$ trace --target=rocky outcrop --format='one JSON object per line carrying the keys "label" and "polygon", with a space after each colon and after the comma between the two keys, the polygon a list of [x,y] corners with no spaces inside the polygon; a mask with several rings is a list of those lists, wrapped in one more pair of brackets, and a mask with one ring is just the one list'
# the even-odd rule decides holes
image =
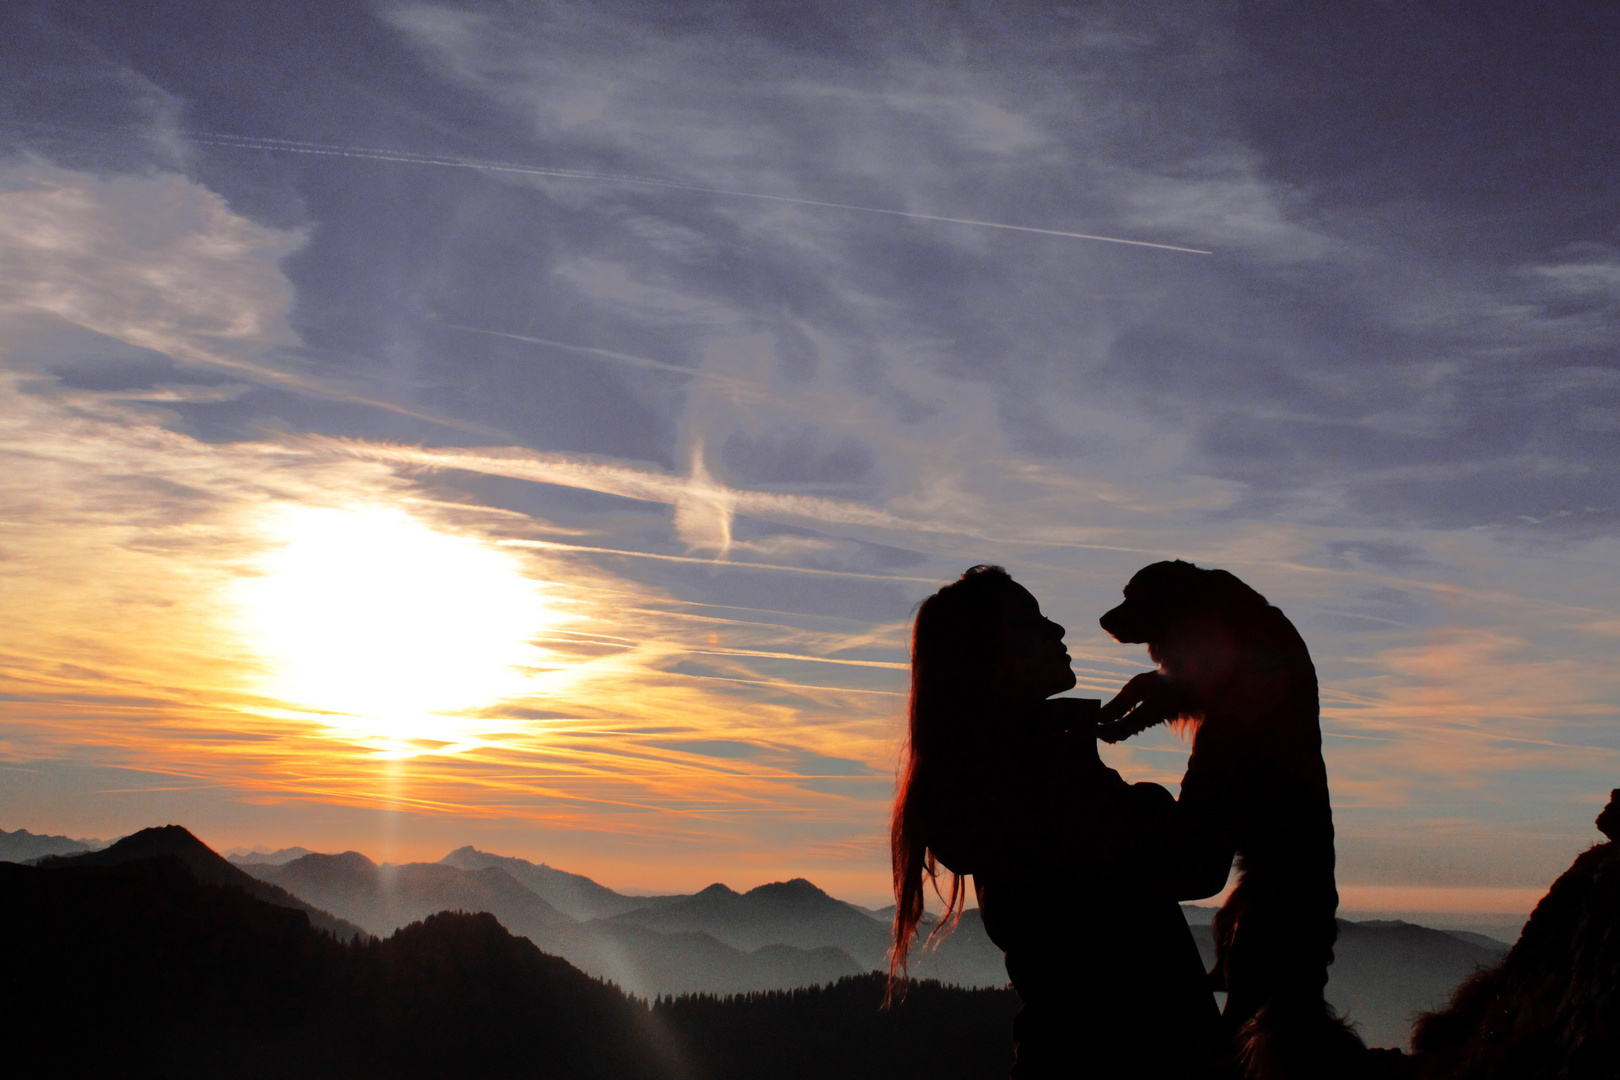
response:
{"label": "rocky outcrop", "polygon": [[1449,1007],[1421,1018],[1414,1033],[1415,1074],[1425,1080],[1607,1080],[1620,1076],[1620,842],[1620,789],[1615,790],[1596,824],[1608,839],[1580,855],[1535,909],[1517,944],[1499,966],[1479,973],[1459,987]]}

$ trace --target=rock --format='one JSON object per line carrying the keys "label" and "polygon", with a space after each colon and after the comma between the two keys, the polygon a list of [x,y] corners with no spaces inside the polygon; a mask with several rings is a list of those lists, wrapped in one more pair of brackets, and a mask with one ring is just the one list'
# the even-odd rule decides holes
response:
{"label": "rock", "polygon": [[1555,883],[1533,913],[1517,943],[1500,965],[1478,974],[1459,988],[1448,1008],[1421,1018],[1413,1035],[1416,1075],[1425,1080],[1604,1080],[1620,1077],[1620,844],[1614,843],[1620,827],[1620,788],[1596,820],[1608,841],[1585,851]]}

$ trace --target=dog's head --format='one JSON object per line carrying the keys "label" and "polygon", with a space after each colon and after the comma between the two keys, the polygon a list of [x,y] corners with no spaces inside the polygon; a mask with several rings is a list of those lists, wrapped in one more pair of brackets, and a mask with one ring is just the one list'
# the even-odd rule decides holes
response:
{"label": "dog's head", "polygon": [[1145,643],[1152,657],[1167,674],[1203,682],[1228,666],[1241,626],[1269,606],[1263,597],[1225,570],[1204,569],[1182,560],[1154,563],[1137,572],[1124,589],[1125,601],[1100,618],[1101,627],[1121,643]]}

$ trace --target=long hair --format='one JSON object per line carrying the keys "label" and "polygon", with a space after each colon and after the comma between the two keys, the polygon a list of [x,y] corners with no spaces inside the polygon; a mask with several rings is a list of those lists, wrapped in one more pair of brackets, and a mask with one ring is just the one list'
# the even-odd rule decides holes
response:
{"label": "long hair", "polygon": [[953,925],[966,898],[962,875],[952,870],[948,896],[939,890],[940,867],[930,843],[939,836],[941,804],[953,796],[950,780],[970,761],[977,741],[970,737],[985,717],[1003,605],[1014,582],[1004,568],[978,564],[919,604],[913,628],[907,743],[902,753],[890,834],[894,893],[896,904],[889,968],[888,998],[892,1001],[906,974],[908,955],[924,913],[926,886],[932,885],[947,907],[930,937],[931,941]]}

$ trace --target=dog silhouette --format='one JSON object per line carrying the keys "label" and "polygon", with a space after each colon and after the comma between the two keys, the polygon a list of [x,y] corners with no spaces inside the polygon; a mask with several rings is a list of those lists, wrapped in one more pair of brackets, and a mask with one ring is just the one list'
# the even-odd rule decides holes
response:
{"label": "dog silhouette", "polygon": [[1103,711],[1098,737],[1113,743],[1163,721],[1193,729],[1192,750],[1175,812],[1167,829],[1166,859],[1196,881],[1179,894],[1188,900],[1220,891],[1235,855],[1240,879],[1215,919],[1216,963],[1211,982],[1229,994],[1223,1017],[1237,1063],[1250,1080],[1314,1080],[1356,1074],[1366,1049],[1323,998],[1337,930],[1334,834],[1321,742],[1317,678],[1306,645],[1284,614],[1232,574],[1179,561],[1154,563],[1135,574],[1124,590],[1125,601],[1101,618],[1101,627],[1121,642],[1146,643],[1157,670],[1134,677]]}

